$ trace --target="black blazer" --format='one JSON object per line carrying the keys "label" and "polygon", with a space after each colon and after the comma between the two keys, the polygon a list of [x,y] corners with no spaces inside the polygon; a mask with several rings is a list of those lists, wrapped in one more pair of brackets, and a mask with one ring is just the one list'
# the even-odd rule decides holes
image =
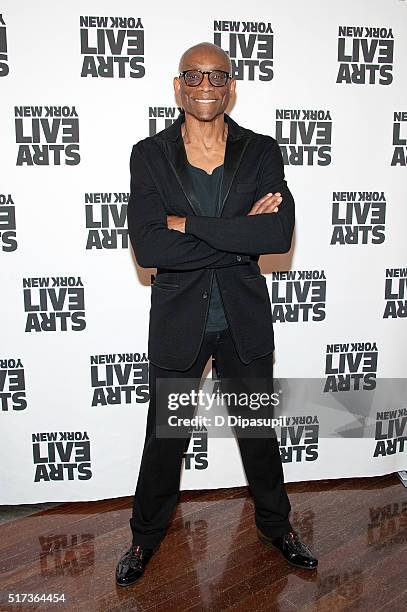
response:
{"label": "black blazer", "polygon": [[[226,316],[240,357],[245,364],[274,350],[274,342],[271,306],[266,281],[257,263],[260,254],[286,252],[290,250],[295,218],[294,201],[284,178],[284,165],[279,145],[273,137],[254,132],[239,125],[225,113],[224,120],[229,124],[225,155],[221,205],[217,217],[200,216],[186,167],[187,157],[180,129],[185,115],[181,113],[172,125],[153,136],[145,138],[133,146],[130,162],[131,186],[128,207],[128,227],[130,240],[139,266],[158,269],[152,285],[148,346],[149,361],[163,368],[184,371],[191,366],[198,353],[204,332],[213,277],[216,273]],[[283,199],[278,212],[247,216],[253,203],[268,192],[280,192]],[[185,233],[167,228],[166,214],[186,217]]]}

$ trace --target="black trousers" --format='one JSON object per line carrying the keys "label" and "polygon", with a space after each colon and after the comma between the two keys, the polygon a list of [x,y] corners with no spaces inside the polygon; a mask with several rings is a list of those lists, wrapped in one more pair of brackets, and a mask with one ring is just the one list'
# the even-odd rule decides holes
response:
{"label": "black trousers", "polygon": [[[261,357],[246,365],[239,359],[229,328],[218,332],[205,332],[198,356],[191,368],[186,371],[165,370],[150,363],[149,391],[150,398],[144,447],[134,499],[132,516],[130,522],[133,538],[133,543],[148,547],[155,547],[163,539],[180,494],[180,479],[183,455],[187,448],[188,439],[182,438],[157,437],[155,428],[156,420],[156,378],[201,378],[210,355],[214,356],[219,379],[268,378],[272,385],[273,369],[273,352]],[[264,534],[273,537],[288,533],[292,528],[288,518],[291,507],[285,488],[282,464],[277,439],[273,437],[253,438],[237,436],[237,439],[246,476],[253,497],[255,509],[255,524]],[[190,387],[197,389],[195,385]]]}

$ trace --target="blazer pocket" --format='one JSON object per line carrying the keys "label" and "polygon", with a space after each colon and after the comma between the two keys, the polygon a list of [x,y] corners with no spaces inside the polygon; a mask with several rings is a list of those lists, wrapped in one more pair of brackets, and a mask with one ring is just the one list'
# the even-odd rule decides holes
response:
{"label": "blazer pocket", "polygon": [[266,280],[265,276],[261,274],[254,274],[256,275],[251,275],[243,276],[243,279],[245,280],[252,281],[250,280],[262,279]]}
{"label": "blazer pocket", "polygon": [[254,190],[258,187],[256,182],[237,182],[235,185],[236,192],[239,193],[246,193],[256,191]]}
{"label": "blazer pocket", "polygon": [[154,287],[165,290],[177,290],[179,287],[179,285],[169,284],[170,283],[157,282],[157,279],[152,285],[152,287]]}
{"label": "blazer pocket", "polygon": [[156,275],[152,275],[152,280],[154,276],[154,281],[151,286],[155,286],[161,289],[170,290],[175,290],[179,288],[179,274],[176,272],[167,272],[159,271]]}

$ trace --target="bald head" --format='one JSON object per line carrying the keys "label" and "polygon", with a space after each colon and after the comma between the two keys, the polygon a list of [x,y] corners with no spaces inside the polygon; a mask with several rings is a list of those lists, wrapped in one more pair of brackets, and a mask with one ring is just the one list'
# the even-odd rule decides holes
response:
{"label": "bald head", "polygon": [[182,55],[179,62],[179,72],[193,68],[197,68],[202,64],[207,64],[209,61],[212,65],[212,68],[217,69],[224,70],[231,74],[232,70],[232,65],[228,54],[219,46],[209,42],[201,42],[187,49]]}
{"label": "bald head", "polygon": [[232,74],[232,65],[228,54],[219,46],[209,42],[202,42],[189,48],[183,53],[179,62],[179,73],[190,70],[196,70],[206,73],[198,85],[189,84],[181,76],[175,76],[173,80],[175,93],[178,104],[188,118],[193,117],[197,120],[203,122],[213,121],[225,112],[229,104],[231,98],[235,93],[236,81],[233,77],[226,79],[223,85],[212,84],[207,73],[217,70]]}

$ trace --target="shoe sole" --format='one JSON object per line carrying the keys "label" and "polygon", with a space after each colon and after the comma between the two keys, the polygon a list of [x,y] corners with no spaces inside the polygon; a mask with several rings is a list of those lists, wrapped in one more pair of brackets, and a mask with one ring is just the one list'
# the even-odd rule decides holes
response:
{"label": "shoe sole", "polygon": [[116,585],[122,587],[127,587],[131,586],[135,584],[142,578],[144,574],[143,575],[136,579],[135,581],[125,584],[120,583],[116,581]]}
{"label": "shoe sole", "polygon": [[283,554],[280,549],[273,544],[269,539],[258,531],[257,533],[258,535],[259,540],[267,546],[276,550],[280,553],[287,562],[288,563],[295,567],[297,567],[301,569],[310,570],[316,570],[318,565],[318,564],[313,567],[307,567],[293,562],[288,560]]}

